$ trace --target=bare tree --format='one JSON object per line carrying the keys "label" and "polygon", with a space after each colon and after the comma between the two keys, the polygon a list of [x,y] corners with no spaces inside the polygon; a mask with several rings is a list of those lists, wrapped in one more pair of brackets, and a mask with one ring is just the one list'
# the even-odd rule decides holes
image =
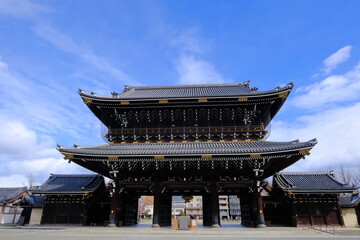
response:
{"label": "bare tree", "polygon": [[360,186],[360,168],[354,168],[350,169],[348,168],[344,168],[343,164],[341,164],[340,168],[336,171],[336,175],[337,175],[340,181],[350,186],[355,188],[359,188]]}
{"label": "bare tree", "polygon": [[29,189],[33,187],[34,178],[32,174],[31,174],[27,176],[27,183],[24,183],[23,181],[23,186],[26,187],[30,188]]}

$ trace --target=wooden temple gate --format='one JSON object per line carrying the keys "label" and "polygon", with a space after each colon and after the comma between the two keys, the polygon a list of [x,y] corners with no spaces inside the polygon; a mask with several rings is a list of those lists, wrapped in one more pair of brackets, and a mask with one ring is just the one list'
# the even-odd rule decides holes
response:
{"label": "wooden temple gate", "polygon": [[107,129],[103,134],[109,144],[90,147],[80,147],[76,145],[72,148],[58,146],[58,150],[64,155],[65,159],[110,178],[114,181],[113,195],[111,203],[110,226],[135,224],[136,220],[133,213],[137,198],[141,195],[154,195],[153,227],[171,225],[171,196],[182,194],[202,195],[204,203],[204,226],[219,227],[219,196],[222,190],[234,191],[234,195],[239,195],[242,203],[243,224],[247,226],[264,226],[264,219],[259,189],[261,180],[266,178],[294,163],[309,153],[313,146],[317,143],[316,139],[305,142],[296,141],[286,142],[272,142],[264,141],[269,132],[266,128],[283,104],[293,87],[292,83],[267,91],[258,91],[246,82],[241,83],[135,87],[126,86],[122,93],[113,92],[111,96],[101,96],[94,93],[86,93],[80,89],[78,93],[88,107]]}

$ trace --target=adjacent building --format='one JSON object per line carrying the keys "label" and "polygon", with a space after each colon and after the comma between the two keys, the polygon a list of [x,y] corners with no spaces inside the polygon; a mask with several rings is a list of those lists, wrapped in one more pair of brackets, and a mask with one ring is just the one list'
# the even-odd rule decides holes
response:
{"label": "adjacent building", "polygon": [[219,198],[219,204],[220,218],[223,220],[229,220],[229,215],[230,217],[229,210],[229,197],[226,195],[220,195]]}
{"label": "adjacent building", "polygon": [[228,195],[229,203],[229,215],[230,219],[235,220],[239,220],[241,216],[240,207],[240,200],[238,196],[230,195],[229,197]]}
{"label": "adjacent building", "polygon": [[332,172],[312,172],[290,173],[281,172],[274,175],[272,190],[269,198],[264,200],[266,205],[264,208],[265,216],[265,220],[273,225],[276,224],[296,226],[311,225],[322,225],[343,226],[345,225],[339,199],[342,194],[353,194],[357,190],[349,186],[338,181]]}
{"label": "adjacent building", "polygon": [[339,198],[339,202],[344,222],[344,225],[348,227],[358,227],[359,225],[359,216],[358,212],[360,200],[359,195],[358,193],[354,194],[348,193],[344,193],[346,194],[340,194]]}
{"label": "adjacent building", "polygon": [[193,196],[193,198],[187,203],[186,204],[186,214],[192,216],[192,218],[201,219],[203,218],[203,211],[202,200],[202,196]]}
{"label": "adjacent building", "polygon": [[[27,218],[29,214],[26,214],[23,207],[19,206],[23,203],[24,203],[24,199],[27,194],[27,188],[25,187],[18,187],[16,188],[0,188],[0,224],[18,224],[21,216],[27,216]],[[24,218],[22,221],[24,222]]]}
{"label": "adjacent building", "polygon": [[103,176],[95,174],[79,174],[74,175],[68,174],[51,174],[47,181],[40,186],[34,187],[28,191],[32,196],[39,197],[43,196],[45,199],[43,204],[42,213],[40,224],[64,224],[89,225],[104,224],[104,222],[108,220],[109,206],[109,197],[107,194]]}

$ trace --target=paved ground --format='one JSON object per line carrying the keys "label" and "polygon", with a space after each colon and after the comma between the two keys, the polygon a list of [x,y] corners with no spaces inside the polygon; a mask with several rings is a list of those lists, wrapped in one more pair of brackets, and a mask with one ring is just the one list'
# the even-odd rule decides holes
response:
{"label": "paved ground", "polygon": [[206,228],[202,228],[190,230],[174,230],[170,228],[161,228],[155,229],[145,225],[135,227],[123,227],[119,228],[101,227],[78,227],[58,226],[26,227],[22,228],[14,227],[0,227],[0,239],[3,240],[64,240],[101,240],[113,239],[122,240],[148,239],[151,240],[184,240],[197,239],[201,240],[210,239],[242,240],[249,239],[253,240],[276,239],[289,239],[293,240],[308,239],[328,240],[331,239],[360,239],[360,228],[339,228],[335,229],[336,235],[312,229],[305,229],[286,227],[274,227],[263,229],[245,228],[241,228],[233,226],[228,226],[218,229]]}

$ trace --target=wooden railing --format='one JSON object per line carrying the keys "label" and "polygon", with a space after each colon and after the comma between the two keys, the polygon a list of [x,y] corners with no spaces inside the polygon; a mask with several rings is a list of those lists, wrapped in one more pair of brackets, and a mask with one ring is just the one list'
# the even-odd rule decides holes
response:
{"label": "wooden railing", "polygon": [[129,128],[113,129],[109,129],[108,134],[111,135],[118,135],[125,134],[123,135],[133,134],[137,135],[154,134],[193,134],[200,133],[198,134],[211,133],[226,133],[224,134],[233,133],[244,133],[248,132],[250,133],[261,132],[265,131],[264,125],[253,125],[251,126],[218,126],[196,127],[178,127],[164,128],[160,127],[156,128]]}

